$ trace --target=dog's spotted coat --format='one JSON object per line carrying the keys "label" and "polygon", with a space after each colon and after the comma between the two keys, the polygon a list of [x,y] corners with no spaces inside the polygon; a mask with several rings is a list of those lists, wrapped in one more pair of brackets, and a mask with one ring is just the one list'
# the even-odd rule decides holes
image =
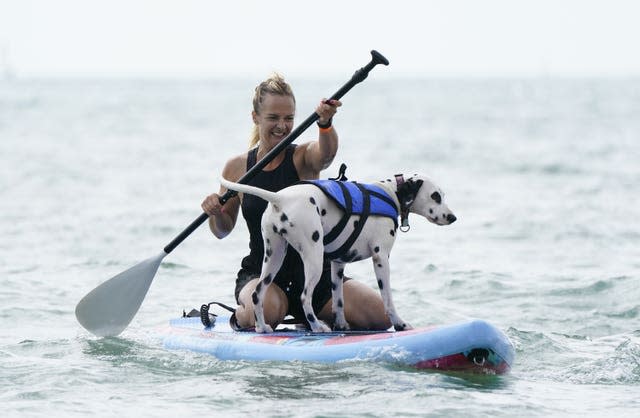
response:
{"label": "dog's spotted coat", "polygon": [[[252,295],[257,332],[272,332],[272,328],[265,323],[262,302],[265,293],[283,262],[288,243],[299,252],[304,265],[305,284],[301,299],[306,319],[313,332],[327,332],[331,329],[315,315],[310,299],[322,273],[323,254],[337,251],[359,225],[361,215],[352,215],[351,220],[336,239],[325,245],[321,239],[337,224],[343,215],[342,210],[317,187],[310,184],[293,185],[275,193],[251,186],[230,182],[221,178],[221,184],[229,189],[258,196],[269,202],[262,218],[262,226],[265,254],[260,281]],[[343,283],[345,264],[372,257],[374,270],[387,315],[396,330],[412,328],[397,313],[391,296],[389,257],[396,236],[396,223],[388,217],[371,215],[366,220],[358,237],[348,250],[338,258],[331,261],[332,281],[332,308],[335,315],[334,330],[344,330],[350,328],[344,316]],[[376,183],[392,197],[398,209],[405,207],[407,211],[421,215],[434,224],[445,225],[453,223],[456,218],[443,201],[444,193],[427,177],[416,174],[401,184],[389,179]]]}

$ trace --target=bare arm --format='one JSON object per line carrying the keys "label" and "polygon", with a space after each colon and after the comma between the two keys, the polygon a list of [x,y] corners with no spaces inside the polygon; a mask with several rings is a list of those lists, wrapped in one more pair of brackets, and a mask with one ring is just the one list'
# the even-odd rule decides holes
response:
{"label": "bare arm", "polygon": [[[228,190],[221,185],[219,191],[206,197],[201,206],[204,212],[210,216],[209,221],[209,227],[213,234],[219,239],[226,237],[233,229],[235,225],[239,211],[240,203],[240,198],[236,196],[228,200],[224,205],[220,205],[219,198]],[[246,162],[239,156],[228,161],[223,169],[222,176],[226,179],[233,181],[237,181],[244,173],[244,167],[246,167]]]}
{"label": "bare arm", "polygon": [[[303,154],[297,165],[299,175],[303,178],[317,178],[320,171],[328,167],[332,162],[337,152],[339,143],[337,131],[332,125],[330,128],[324,129],[320,128],[318,140],[307,143],[300,146],[300,152]],[[343,104],[340,101],[335,100],[328,102],[322,101],[315,111],[320,116],[318,122],[323,125],[329,123],[339,107]]]}

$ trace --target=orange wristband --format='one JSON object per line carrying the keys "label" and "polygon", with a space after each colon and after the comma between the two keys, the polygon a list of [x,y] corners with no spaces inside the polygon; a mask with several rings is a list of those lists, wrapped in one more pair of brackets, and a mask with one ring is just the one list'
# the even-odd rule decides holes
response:
{"label": "orange wristband", "polygon": [[328,126],[330,127],[323,128],[319,128],[320,133],[325,133],[329,132],[333,129],[332,126]]}

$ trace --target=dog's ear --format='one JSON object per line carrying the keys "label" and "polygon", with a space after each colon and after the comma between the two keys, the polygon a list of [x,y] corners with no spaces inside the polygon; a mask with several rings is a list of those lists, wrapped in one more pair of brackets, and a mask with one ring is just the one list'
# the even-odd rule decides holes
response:
{"label": "dog's ear", "polygon": [[412,204],[416,197],[420,188],[424,182],[421,180],[414,181],[413,179],[410,179],[405,182],[399,186],[398,191],[399,197],[402,196],[401,200],[404,205],[408,207]]}
{"label": "dog's ear", "polygon": [[412,180],[414,179],[410,179],[407,181],[409,193],[416,197],[418,193],[421,186],[423,185],[424,181],[420,179],[416,181]]}
{"label": "dog's ear", "polygon": [[401,225],[400,229],[404,232],[408,231],[409,229],[408,217],[411,205],[413,204],[421,186],[423,185],[424,181],[420,179],[414,181],[412,178],[398,185],[396,194],[400,202],[401,221]]}

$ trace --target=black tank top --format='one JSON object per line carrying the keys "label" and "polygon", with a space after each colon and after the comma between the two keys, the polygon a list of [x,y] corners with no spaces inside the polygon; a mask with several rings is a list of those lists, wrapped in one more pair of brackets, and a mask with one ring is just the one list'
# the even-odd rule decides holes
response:
{"label": "black tank top", "polygon": [[[262,199],[245,193],[241,207],[250,235],[250,254],[243,259],[236,283],[236,299],[238,299],[239,292],[246,283],[248,278],[258,277],[261,272],[264,250],[263,238],[261,231],[261,219],[268,203]],[[304,286],[304,265],[298,252],[289,245],[282,265],[273,282],[285,292],[288,300],[288,314],[303,321],[305,317],[300,299]],[[293,161],[293,156],[296,145],[292,144],[286,148],[284,161],[275,169],[271,171],[261,171],[247,183],[251,185],[275,192],[294,184],[300,180]],[[323,273],[313,293],[312,305],[317,314],[331,298],[331,268],[330,261],[325,257],[323,261]],[[256,164],[257,156],[257,148],[249,150],[247,162],[247,171]]]}
{"label": "black tank top", "polygon": [[[249,194],[244,194],[241,207],[243,216],[246,222],[250,235],[250,240],[249,244],[250,252],[242,261],[241,265],[243,269],[260,275],[264,250],[263,238],[261,232],[261,219],[264,212],[266,210],[267,202],[260,198]],[[276,169],[269,171],[262,170],[250,180],[247,184],[275,192],[294,184],[300,180],[293,161],[293,156],[296,145],[292,144],[285,149],[285,157],[283,161]],[[256,164],[258,148],[256,147],[248,152],[247,167],[247,172]],[[296,251],[286,251],[288,256]]]}

